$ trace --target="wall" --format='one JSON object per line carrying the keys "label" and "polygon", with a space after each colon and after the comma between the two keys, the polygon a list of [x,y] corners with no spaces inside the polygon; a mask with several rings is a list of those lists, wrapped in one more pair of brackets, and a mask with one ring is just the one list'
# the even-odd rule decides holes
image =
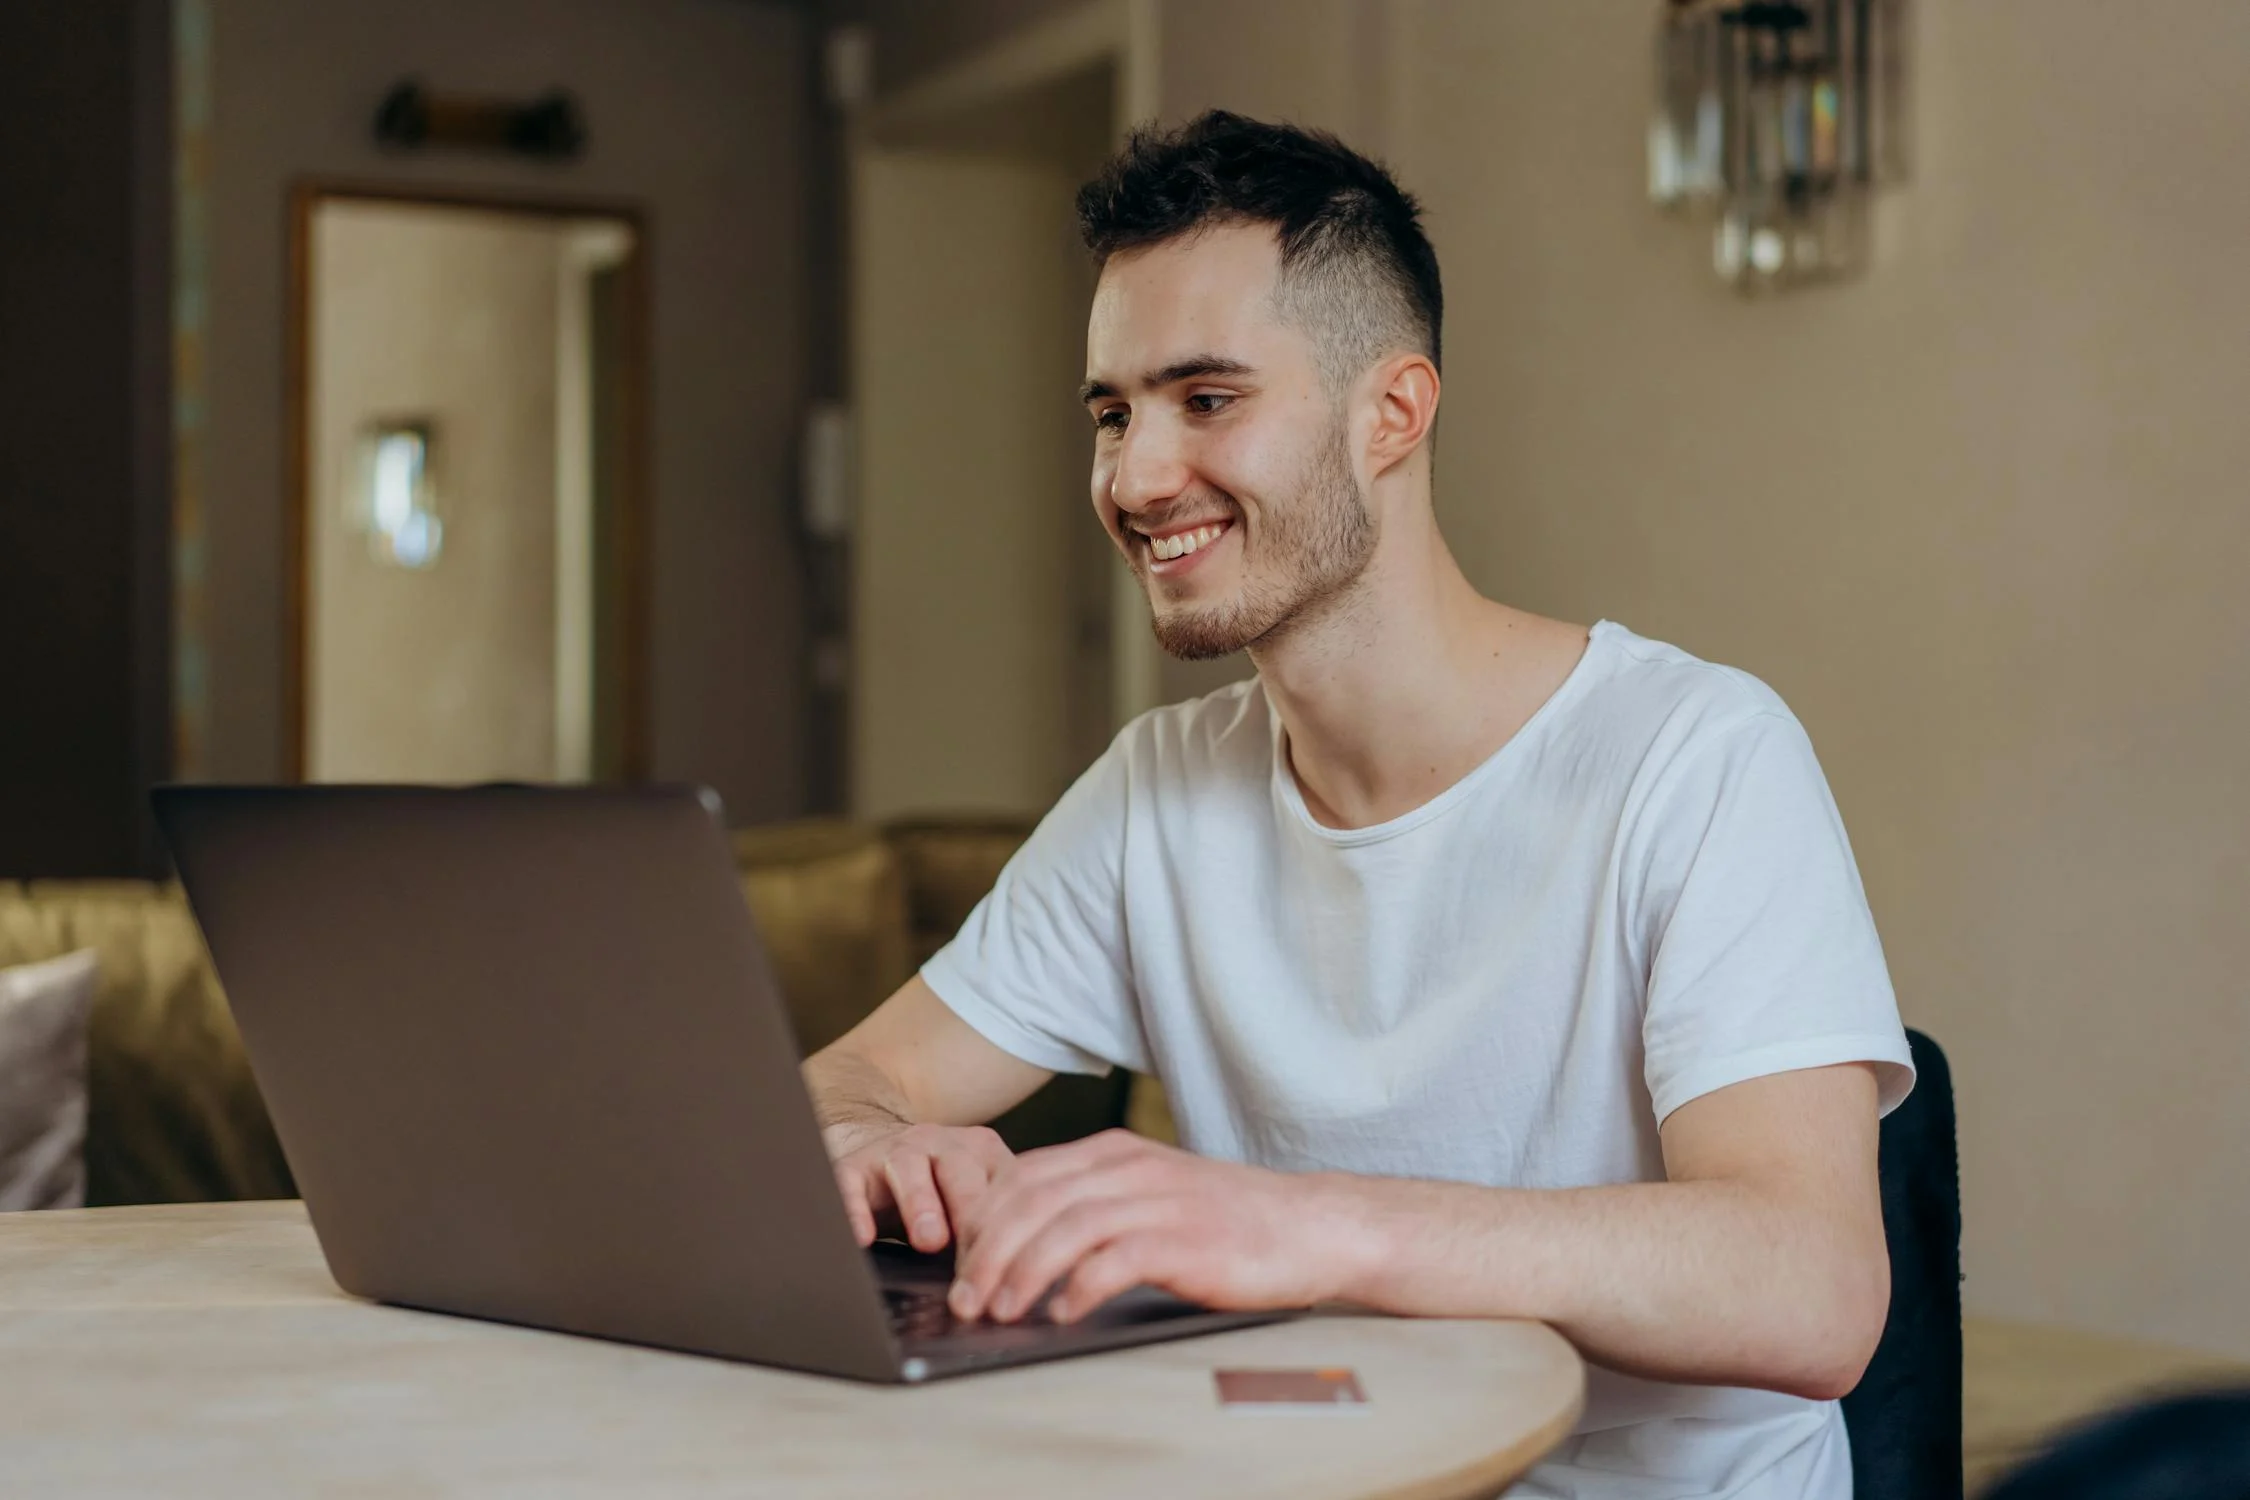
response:
{"label": "wall", "polygon": [[0,367],[0,718],[0,877],[149,874],[158,859],[143,790],[167,774],[170,347],[164,313],[168,291],[170,184],[168,13],[159,0],[96,0],[76,6],[0,6]]}
{"label": "wall", "polygon": [[1075,8],[1085,0],[909,0],[818,0],[817,8],[824,27],[865,26],[872,41],[873,82],[879,94],[892,93],[1048,17]]}
{"label": "wall", "polygon": [[1604,615],[1767,677],[1808,723],[1852,831],[1906,1015],[1948,1046],[1958,1070],[1970,1304],[1973,1308],[2250,1353],[2250,1245],[2249,925],[2240,920],[2250,839],[2249,510],[2240,503],[2250,446],[2240,395],[2250,384],[2250,185],[2237,158],[2250,129],[2250,10],[2226,0],[2181,0],[2150,16],[2096,0],[2003,0],[1918,6],[1917,163],[1882,211],[1877,268],[1864,282],[1746,304],[1714,283],[1703,230],[1662,219],[1641,198],[1651,8],[1418,2],[1400,5],[1382,79],[1395,162],[1423,198],[1450,282],[1438,489],[1447,530],[1476,581],[1509,601],[1581,620]]}
{"label": "wall", "polygon": [[[714,783],[740,822],[789,815],[802,806],[800,585],[792,532],[794,453],[804,394],[803,282],[806,19],[793,8],[744,0],[396,0],[380,7],[308,6],[293,0],[209,0],[213,21],[207,453],[208,753],[197,773],[221,779],[270,779],[283,765],[283,395],[288,185],[303,177],[476,185],[517,194],[635,201],[649,211],[651,244],[652,732],[655,774]],[[437,90],[525,97],[562,85],[577,94],[589,118],[590,151],[572,165],[544,165],[471,154],[389,155],[373,146],[368,125],[384,92],[408,75]]]}
{"label": "wall", "polygon": [[[559,283],[567,221],[336,200],[315,212],[311,547],[315,558],[309,593],[308,778],[318,780],[542,780],[556,778]],[[425,416],[434,426],[432,470],[444,532],[435,564],[414,571],[376,561],[358,519],[360,443],[370,421]]]}

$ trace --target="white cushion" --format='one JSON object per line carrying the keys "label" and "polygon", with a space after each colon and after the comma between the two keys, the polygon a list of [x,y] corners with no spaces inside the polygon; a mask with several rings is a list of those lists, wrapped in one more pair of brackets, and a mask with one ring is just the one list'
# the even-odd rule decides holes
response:
{"label": "white cushion", "polygon": [[84,1146],[87,1111],[86,1066],[88,1021],[99,975],[96,952],[86,949],[52,960],[0,970],[0,1210],[81,1207],[85,1196]]}

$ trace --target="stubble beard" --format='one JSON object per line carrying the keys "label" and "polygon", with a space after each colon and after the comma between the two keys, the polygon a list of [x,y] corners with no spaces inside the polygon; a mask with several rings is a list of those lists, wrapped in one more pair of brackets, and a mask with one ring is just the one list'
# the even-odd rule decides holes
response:
{"label": "stubble beard", "polygon": [[1366,570],[1374,549],[1375,531],[1351,466],[1346,424],[1339,413],[1306,466],[1296,502],[1262,511],[1260,547],[1269,564],[1264,577],[1251,576],[1245,536],[1244,577],[1235,598],[1210,606],[1164,608],[1151,587],[1152,627],[1160,648],[1177,659],[1195,661],[1215,659],[1276,640],[1346,595]]}

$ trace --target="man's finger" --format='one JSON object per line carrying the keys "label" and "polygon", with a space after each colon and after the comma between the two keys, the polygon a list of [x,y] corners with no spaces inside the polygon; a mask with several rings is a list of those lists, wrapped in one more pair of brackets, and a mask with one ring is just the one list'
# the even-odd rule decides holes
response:
{"label": "man's finger", "polygon": [[1046,1231],[1054,1219],[1080,1202],[1120,1197],[1104,1171],[1091,1170],[1052,1183],[1025,1185],[1015,1173],[1006,1174],[979,1200],[957,1261],[955,1283],[948,1302],[957,1317],[979,1317],[989,1309],[992,1296],[1025,1245]]}
{"label": "man's finger", "polygon": [[1145,1229],[1165,1215],[1165,1205],[1153,1199],[1121,1197],[1080,1201],[1052,1217],[1043,1231],[1022,1246],[1008,1265],[972,1284],[979,1289],[990,1287],[983,1299],[988,1315],[999,1321],[1011,1321],[1031,1311],[1046,1292],[1079,1264],[1115,1238]]}
{"label": "man's finger", "polygon": [[932,1157],[933,1173],[955,1241],[959,1242],[965,1213],[989,1190],[992,1172],[987,1163],[968,1149],[950,1149]]}
{"label": "man's finger", "polygon": [[1014,1159],[1016,1155],[997,1132],[987,1126],[967,1128],[959,1133],[959,1137],[973,1154],[983,1161],[990,1174]]}
{"label": "man's finger", "polygon": [[1154,1259],[1160,1239],[1144,1233],[1131,1233],[1114,1238],[1080,1261],[1049,1303],[1049,1315],[1057,1322],[1075,1322],[1122,1292],[1157,1279]]}
{"label": "man's finger", "polygon": [[835,1175],[847,1217],[856,1241],[863,1248],[872,1245],[875,1235],[874,1215],[863,1180],[863,1168],[846,1167],[837,1171]]}
{"label": "man's finger", "polygon": [[896,1203],[909,1243],[925,1253],[943,1249],[949,1238],[944,1204],[934,1181],[929,1156],[915,1150],[895,1150],[884,1158],[882,1172]]}
{"label": "man's finger", "polygon": [[1099,1196],[1117,1196],[1156,1188],[1169,1177],[1165,1150],[1125,1131],[1107,1131],[1093,1137],[1012,1157],[992,1177],[989,1191],[981,1197],[974,1213],[954,1227],[965,1258],[981,1261],[976,1249],[990,1226],[1022,1218],[1027,1211],[1020,1205],[1042,1194],[1059,1192],[1073,1197],[1093,1183],[1100,1182]]}
{"label": "man's finger", "polygon": [[977,1200],[959,1231],[954,1284],[949,1293],[949,1306],[958,1318],[976,1318],[985,1312],[998,1278],[1024,1243],[1043,1228],[1050,1218],[1089,1188],[1087,1178],[1072,1179],[1045,1190],[1027,1190],[1012,1171],[995,1179]]}

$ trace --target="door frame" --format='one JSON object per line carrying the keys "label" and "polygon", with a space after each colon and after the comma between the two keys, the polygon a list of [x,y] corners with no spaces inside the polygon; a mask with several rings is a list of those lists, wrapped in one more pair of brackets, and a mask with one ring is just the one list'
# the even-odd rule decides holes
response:
{"label": "door frame", "polygon": [[308,761],[309,631],[313,488],[309,410],[312,345],[313,217],[321,203],[343,201],[476,210],[554,219],[601,218],[623,221],[633,233],[633,252],[621,266],[625,310],[618,333],[620,377],[616,471],[621,480],[614,504],[619,596],[616,601],[620,639],[617,781],[646,781],[650,767],[648,389],[651,262],[649,214],[639,203],[607,199],[525,195],[493,188],[308,176],[290,184],[284,397],[285,473],[283,519],[282,779],[303,783]]}

